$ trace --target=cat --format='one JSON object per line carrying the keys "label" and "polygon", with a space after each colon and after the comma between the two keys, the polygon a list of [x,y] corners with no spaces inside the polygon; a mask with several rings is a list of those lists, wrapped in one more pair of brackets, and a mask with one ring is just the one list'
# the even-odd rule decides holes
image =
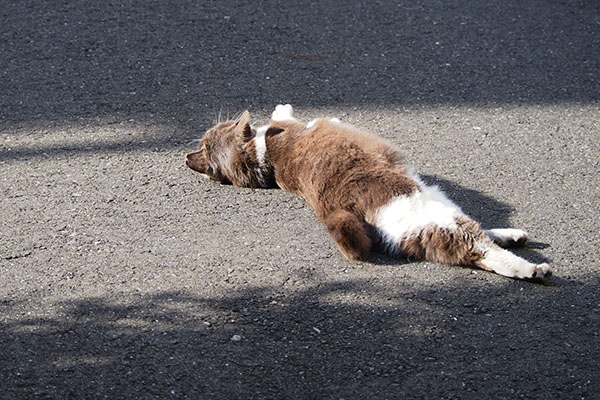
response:
{"label": "cat", "polygon": [[296,119],[291,105],[277,105],[269,125],[255,127],[251,126],[249,111],[244,111],[238,119],[219,123],[207,131],[199,143],[198,150],[186,156],[186,163],[190,168],[224,184],[255,188],[279,188],[299,194],[313,207],[319,220],[323,222],[343,255],[351,260],[366,260],[373,249],[382,249],[392,255],[403,255],[413,260],[423,260],[437,263],[477,267],[512,278],[542,281],[550,277],[552,273],[548,263],[533,264],[502,248],[525,244],[528,239],[527,232],[517,229],[496,229],[484,230],[447,197],[438,187],[425,184],[417,173],[404,164],[402,156],[397,148],[381,138],[364,132],[335,118],[318,118],[305,125]]}

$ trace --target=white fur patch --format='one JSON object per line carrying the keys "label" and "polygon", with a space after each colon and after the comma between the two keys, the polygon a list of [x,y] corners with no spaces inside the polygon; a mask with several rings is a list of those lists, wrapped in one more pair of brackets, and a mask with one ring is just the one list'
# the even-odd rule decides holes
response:
{"label": "white fur patch", "polygon": [[265,135],[268,128],[268,125],[262,126],[256,129],[256,132],[254,140],[257,158],[260,168],[264,167],[265,160],[266,150],[267,152],[266,144],[266,140]]}
{"label": "white fur patch", "polygon": [[289,120],[296,121],[296,120],[293,115],[294,115],[293,107],[289,104],[284,105],[278,104],[280,105],[277,105],[274,111],[273,111],[271,119],[274,121],[284,121]]}
{"label": "white fur patch", "polygon": [[414,177],[419,185],[419,190],[408,196],[399,196],[377,210],[375,220],[375,226],[379,229],[388,245],[394,246],[414,234],[418,233],[428,226],[434,226],[451,229],[457,227],[456,218],[464,215],[460,208],[449,199],[435,186],[426,186],[415,173]]}
{"label": "white fur patch", "polygon": [[[307,128],[310,129],[316,125],[318,123],[322,121],[327,121],[341,125],[342,125],[341,121],[337,118],[317,118],[312,120],[307,124]],[[351,126],[346,124],[346,127],[351,127]]]}
{"label": "white fur patch", "polygon": [[508,245],[512,243],[516,243],[520,242],[525,243],[528,239],[528,233],[522,230],[518,229],[505,228],[507,229],[494,229],[486,230],[485,232],[492,240],[496,242],[502,246]]}

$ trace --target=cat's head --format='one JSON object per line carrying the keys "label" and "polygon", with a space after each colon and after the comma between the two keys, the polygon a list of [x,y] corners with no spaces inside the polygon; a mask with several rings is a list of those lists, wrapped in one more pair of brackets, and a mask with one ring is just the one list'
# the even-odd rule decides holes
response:
{"label": "cat's head", "polygon": [[219,123],[206,132],[199,144],[198,151],[186,155],[186,164],[192,169],[203,174],[207,177],[225,184],[231,184],[244,187],[260,187],[259,165],[253,141],[255,133],[250,124],[250,116],[248,111],[244,111],[238,119]]}

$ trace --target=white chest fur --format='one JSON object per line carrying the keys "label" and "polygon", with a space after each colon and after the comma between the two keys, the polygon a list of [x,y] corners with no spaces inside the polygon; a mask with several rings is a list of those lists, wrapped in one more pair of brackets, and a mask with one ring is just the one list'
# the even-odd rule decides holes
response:
{"label": "white chest fur", "polygon": [[266,146],[266,142],[265,135],[268,128],[268,124],[267,126],[262,126],[256,129],[255,139],[254,140],[256,152],[257,159],[259,164],[259,168],[263,168],[265,161],[265,157],[267,149]]}

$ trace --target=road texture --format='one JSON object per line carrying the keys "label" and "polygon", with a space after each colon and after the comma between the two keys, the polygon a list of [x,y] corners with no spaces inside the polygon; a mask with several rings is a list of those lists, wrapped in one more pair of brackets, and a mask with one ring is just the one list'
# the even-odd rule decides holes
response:
{"label": "road texture", "polygon": [[[141,399],[164,398],[213,399],[595,399],[600,391],[600,180],[600,9],[597,1],[326,1],[322,2],[140,1],[109,2],[24,0],[3,2],[0,12],[0,391],[1,399]],[[367,264],[344,260],[311,210],[301,199],[283,191],[242,189],[208,182],[183,165],[184,156],[219,114],[232,116],[248,108],[255,122],[265,122],[276,103],[291,102],[303,121],[326,113],[390,139],[405,152],[407,160],[486,227],[520,227],[530,232],[532,244],[515,252],[535,262],[550,262],[555,274],[547,285],[518,281],[467,268],[447,267],[376,255]]]}

